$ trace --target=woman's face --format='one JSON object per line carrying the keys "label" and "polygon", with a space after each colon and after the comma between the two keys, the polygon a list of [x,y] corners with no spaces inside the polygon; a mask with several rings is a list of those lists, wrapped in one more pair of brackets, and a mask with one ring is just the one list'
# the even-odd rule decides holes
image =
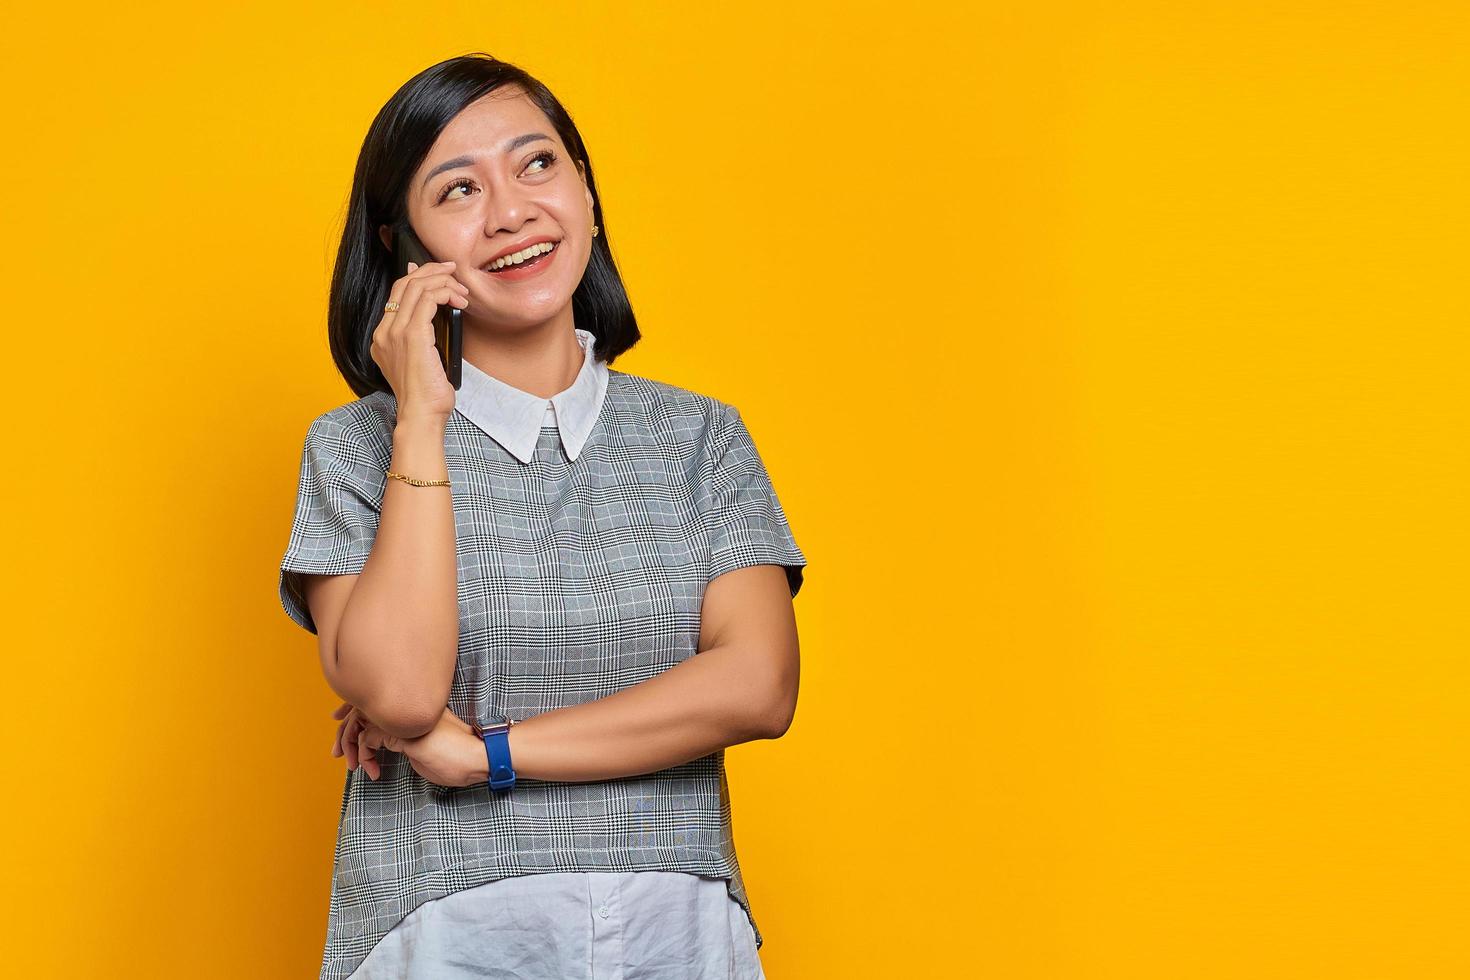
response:
{"label": "woman's face", "polygon": [[[572,159],[545,115],[517,88],[497,90],[461,111],[438,137],[407,190],[407,209],[411,225],[430,254],[440,261],[456,261],[452,274],[471,291],[464,315],[466,324],[524,327],[547,322],[567,307],[588,263],[592,242],[592,198],[577,162]],[[557,245],[533,265],[506,266],[507,275],[486,271],[492,259],[543,239]]]}

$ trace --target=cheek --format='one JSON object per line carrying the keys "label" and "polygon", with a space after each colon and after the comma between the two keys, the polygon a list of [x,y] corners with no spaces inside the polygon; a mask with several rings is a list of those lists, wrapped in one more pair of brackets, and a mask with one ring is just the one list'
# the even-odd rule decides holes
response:
{"label": "cheek", "polygon": [[590,223],[588,232],[584,234],[581,240],[581,246],[576,256],[578,260],[575,270],[576,281],[579,282],[590,266],[592,252],[597,240],[590,237]]}

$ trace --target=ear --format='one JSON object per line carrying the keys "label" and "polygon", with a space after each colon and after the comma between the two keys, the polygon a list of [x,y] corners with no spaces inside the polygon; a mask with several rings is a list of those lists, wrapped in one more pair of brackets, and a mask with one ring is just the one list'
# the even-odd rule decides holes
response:
{"label": "ear", "polygon": [[584,192],[589,211],[594,211],[594,200],[586,180],[586,169],[583,161],[577,160],[576,162],[580,177],[584,185]]}
{"label": "ear", "polygon": [[380,225],[378,230],[379,236],[387,250],[392,251],[392,237],[390,229],[387,225]]}

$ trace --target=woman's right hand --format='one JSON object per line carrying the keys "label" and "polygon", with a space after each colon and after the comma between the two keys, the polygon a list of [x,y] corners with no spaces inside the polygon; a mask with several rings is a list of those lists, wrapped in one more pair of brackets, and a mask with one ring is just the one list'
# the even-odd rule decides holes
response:
{"label": "woman's right hand", "polygon": [[389,300],[400,305],[395,312],[385,312],[373,335],[370,353],[397,397],[399,417],[416,414],[448,417],[454,409],[456,392],[445,373],[436,345],[432,320],[440,305],[450,304],[462,309],[468,306],[468,289],[451,275],[455,262],[436,262],[419,266],[409,262],[409,272],[392,285]]}

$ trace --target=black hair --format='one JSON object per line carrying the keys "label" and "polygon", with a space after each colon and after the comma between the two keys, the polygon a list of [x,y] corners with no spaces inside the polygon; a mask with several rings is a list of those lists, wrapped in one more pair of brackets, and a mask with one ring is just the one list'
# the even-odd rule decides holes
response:
{"label": "black hair", "polygon": [[593,223],[599,226],[584,274],[572,297],[574,323],[596,336],[596,355],[607,364],[639,341],[641,334],[610,249],[608,232],[590,158],[571,116],[545,85],[520,68],[480,51],[442,61],[416,74],[399,88],[373,119],[359,154],[330,288],[328,311],[329,346],[336,366],[358,397],[391,389],[370,353],[372,338],[397,275],[397,263],[377,231],[382,224],[393,228],[407,223],[406,195],[412,178],[442,130],[466,107],[493,91],[509,85],[522,89],[545,115],[573,159],[582,161],[587,186],[594,198]]}

